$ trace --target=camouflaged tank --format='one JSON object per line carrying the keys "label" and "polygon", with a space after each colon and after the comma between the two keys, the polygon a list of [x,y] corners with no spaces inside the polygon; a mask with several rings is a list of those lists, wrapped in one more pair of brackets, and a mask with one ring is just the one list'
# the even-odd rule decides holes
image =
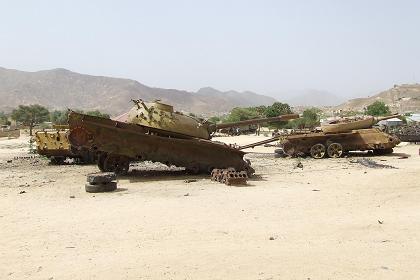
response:
{"label": "camouflaged tank", "polygon": [[130,162],[137,161],[152,161],[186,168],[189,172],[194,173],[204,172],[209,173],[215,168],[233,168],[237,171],[245,171],[251,175],[254,171],[247,160],[242,157],[246,154],[236,147],[219,142],[209,141],[216,130],[241,125],[281,121],[297,118],[294,114],[227,124],[216,124],[175,111],[172,106],[158,101],[148,103],[141,100],[133,100],[135,106],[126,114],[116,120],[105,119],[73,112],[69,113],[69,124],[70,130],[69,139],[72,146],[89,149],[98,153],[98,168],[103,171],[112,171],[123,174],[128,171]]}

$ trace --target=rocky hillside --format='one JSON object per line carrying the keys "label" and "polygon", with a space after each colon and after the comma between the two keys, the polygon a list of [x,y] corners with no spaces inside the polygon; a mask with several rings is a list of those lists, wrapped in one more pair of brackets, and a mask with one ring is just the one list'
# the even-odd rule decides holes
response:
{"label": "rocky hillside", "polygon": [[141,99],[149,101],[160,99],[175,106],[176,110],[208,115],[217,114],[227,112],[234,107],[241,106],[269,105],[276,101],[272,98],[251,92],[238,92],[234,91],[222,92],[212,88],[202,88],[197,93],[172,89],[152,88],[133,80],[80,74],[64,69],[57,69],[33,72],[27,72],[2,68],[0,66],[0,111],[7,111],[21,104],[40,104],[52,109],[61,109],[70,108],[88,110],[93,110],[97,109],[117,116],[132,107],[131,99]]}
{"label": "rocky hillside", "polygon": [[401,85],[396,85],[392,88],[388,90],[379,93],[371,97],[365,98],[359,98],[350,100],[338,106],[337,105],[337,109],[347,110],[362,111],[366,107],[376,101],[382,101],[390,107],[392,112],[398,113],[415,112],[420,112],[420,84],[403,84]]}

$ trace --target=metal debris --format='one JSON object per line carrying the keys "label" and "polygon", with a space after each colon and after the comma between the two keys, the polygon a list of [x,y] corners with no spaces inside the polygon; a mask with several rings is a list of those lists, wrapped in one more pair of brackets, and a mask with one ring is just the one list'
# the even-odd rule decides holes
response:
{"label": "metal debris", "polygon": [[187,179],[183,181],[186,183],[198,182],[197,181],[197,179]]}
{"label": "metal debris", "polygon": [[211,180],[226,184],[227,185],[244,185],[247,183],[248,175],[246,171],[236,171],[236,170],[232,168],[227,168],[229,169],[213,169],[211,173]]}
{"label": "metal debris", "polygon": [[405,125],[392,130],[390,131],[393,133],[398,136],[399,139],[404,142],[420,142],[420,124],[415,124],[411,125]]}

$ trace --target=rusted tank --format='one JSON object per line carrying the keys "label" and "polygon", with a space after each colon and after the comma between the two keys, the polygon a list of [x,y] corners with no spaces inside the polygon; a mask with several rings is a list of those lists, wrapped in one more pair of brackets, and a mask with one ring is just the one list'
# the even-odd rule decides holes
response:
{"label": "rusted tank", "polygon": [[386,133],[377,128],[372,128],[372,126],[382,120],[396,117],[396,115],[378,118],[370,117],[353,121],[347,120],[343,122],[338,122],[321,126],[321,131],[308,133],[290,135],[286,137],[282,144],[284,153],[290,156],[300,156],[309,155],[317,160],[324,157],[337,158],[350,151],[362,151],[371,150],[375,154],[385,154],[392,153],[394,147],[400,143],[398,137]]}
{"label": "rusted tank", "polygon": [[74,159],[78,163],[84,163],[86,164],[95,162],[95,155],[86,148],[76,148],[72,146],[68,140],[69,129],[68,126],[54,126],[54,129],[46,129],[41,131],[37,131],[34,137],[36,142],[38,154],[48,157],[52,163],[57,164],[61,164],[68,158]]}
{"label": "rusted tank", "polygon": [[309,155],[316,159],[324,158],[325,157],[336,158],[340,157],[349,151],[363,151],[370,150],[374,152],[374,154],[385,154],[392,153],[394,147],[400,143],[398,137],[386,133],[377,128],[372,128],[368,129],[360,129],[339,133],[334,133],[316,132],[304,134],[298,134],[287,136],[282,145],[284,153],[290,156],[298,156]]}
{"label": "rusted tank", "polygon": [[262,119],[251,120],[237,123],[219,125],[174,111],[172,106],[158,102],[148,103],[136,99],[134,108],[129,111],[126,122],[117,121],[70,112],[69,117],[70,134],[69,139],[71,144],[76,147],[89,149],[99,154],[98,167],[103,171],[113,171],[119,173],[127,173],[130,162],[147,160],[182,167],[193,173],[203,172],[209,173],[215,168],[233,168],[237,171],[246,171],[249,175],[254,172],[249,161],[244,160],[244,152],[230,145],[218,142],[210,141],[213,132],[222,127],[227,127],[235,125],[289,120],[298,117],[294,114]]}
{"label": "rusted tank", "polygon": [[[282,152],[289,156],[304,156],[309,155],[316,159],[327,157],[334,158],[340,157],[349,151],[364,151],[369,150],[376,154],[383,154],[392,153],[394,147],[400,143],[400,139],[396,136],[384,132],[378,128],[372,128],[372,126],[381,120],[391,118],[385,117],[383,118],[368,118],[371,128],[357,129],[349,129],[356,126],[348,121],[344,122],[345,126],[337,126],[332,129],[325,129],[328,131],[341,131],[333,133],[322,131],[303,131],[285,135],[280,135],[261,141],[239,147],[240,150],[279,141],[281,142]],[[362,127],[366,126],[366,122],[359,120],[356,122]]]}

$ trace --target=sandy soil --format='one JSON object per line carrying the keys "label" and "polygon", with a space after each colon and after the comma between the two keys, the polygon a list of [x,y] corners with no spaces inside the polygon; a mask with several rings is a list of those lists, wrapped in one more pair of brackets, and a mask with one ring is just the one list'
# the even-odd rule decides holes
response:
{"label": "sandy soil", "polygon": [[[355,162],[361,155],[349,158],[317,160],[302,159],[303,168],[295,168],[297,159],[273,158],[274,147],[257,147],[247,156],[252,162],[258,176],[250,181],[248,187],[230,187],[210,181],[207,176],[187,176],[181,171],[173,171],[157,166],[153,172],[144,170],[151,166],[140,164],[134,172],[118,181],[119,190],[112,193],[90,194],[83,191],[87,173],[97,171],[96,166],[52,166],[43,158],[15,158],[28,156],[28,137],[15,140],[0,139],[0,279],[418,279],[420,271],[420,194],[419,145],[403,145],[396,148],[393,155],[370,158],[377,162],[394,168],[369,168]],[[248,143],[266,138],[253,136],[241,136],[229,138],[216,138],[222,141]],[[196,178],[197,182],[185,183],[187,178]]]}

